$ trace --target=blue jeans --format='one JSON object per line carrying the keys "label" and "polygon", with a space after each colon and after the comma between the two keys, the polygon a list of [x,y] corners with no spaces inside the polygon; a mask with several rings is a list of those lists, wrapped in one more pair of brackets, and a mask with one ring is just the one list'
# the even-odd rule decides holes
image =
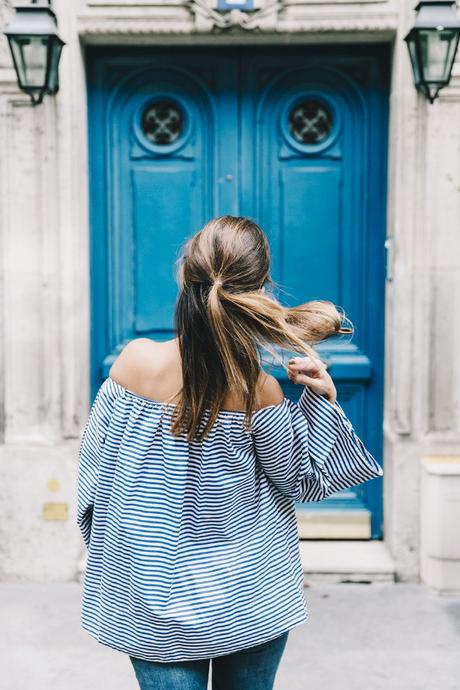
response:
{"label": "blue jeans", "polygon": [[272,690],[276,673],[288,638],[289,630],[281,635],[267,642],[232,653],[211,658],[179,662],[153,662],[143,660],[130,656],[131,661],[141,690],[207,690],[210,660],[212,664],[212,690]]}

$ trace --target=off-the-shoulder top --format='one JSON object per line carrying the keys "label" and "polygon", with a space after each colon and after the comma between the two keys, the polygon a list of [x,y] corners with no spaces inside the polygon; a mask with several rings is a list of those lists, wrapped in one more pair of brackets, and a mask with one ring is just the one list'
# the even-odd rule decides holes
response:
{"label": "off-the-shoulder top", "polygon": [[334,405],[306,385],[297,404],[285,397],[281,403],[254,411],[251,430],[244,429],[244,411],[221,410],[206,440],[189,442],[185,437],[170,434],[170,406],[132,392],[109,377],[100,386],[80,440],[77,521],[88,550],[82,606],[82,627],[101,643],[142,659],[163,662],[211,658],[263,643],[300,624],[308,618],[298,540],[295,501],[319,501],[338,491],[383,475],[383,469],[364,446],[339,403]]}

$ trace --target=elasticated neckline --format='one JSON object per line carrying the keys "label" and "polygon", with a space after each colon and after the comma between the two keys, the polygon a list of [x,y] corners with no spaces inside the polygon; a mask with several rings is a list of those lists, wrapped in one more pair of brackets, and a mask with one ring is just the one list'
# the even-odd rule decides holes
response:
{"label": "elasticated neckline", "polygon": [[[109,376],[107,379],[115,388],[117,388],[125,394],[135,399],[138,399],[154,407],[176,407],[176,404],[174,403],[152,399],[135,392],[123,386]],[[270,410],[280,409],[290,402],[288,398],[284,397],[280,403],[267,406],[258,409],[253,412],[253,417]],[[218,415],[230,416],[233,415],[240,417],[245,415],[245,410],[234,410],[220,409]]]}

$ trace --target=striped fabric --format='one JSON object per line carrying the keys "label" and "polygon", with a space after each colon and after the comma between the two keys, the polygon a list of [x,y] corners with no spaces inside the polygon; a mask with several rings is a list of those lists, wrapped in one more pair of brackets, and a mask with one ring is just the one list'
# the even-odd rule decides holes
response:
{"label": "striped fabric", "polygon": [[81,439],[78,491],[78,524],[88,549],[82,608],[82,626],[99,642],[142,659],[165,662],[214,657],[268,641],[309,618],[304,593],[294,501],[320,501],[334,492],[382,475],[383,470],[356,435],[343,409],[305,386],[298,404],[288,399],[254,412],[251,432],[243,429],[244,412],[221,410],[209,436],[201,442],[171,435],[169,407],[126,389],[109,377],[100,386]]}

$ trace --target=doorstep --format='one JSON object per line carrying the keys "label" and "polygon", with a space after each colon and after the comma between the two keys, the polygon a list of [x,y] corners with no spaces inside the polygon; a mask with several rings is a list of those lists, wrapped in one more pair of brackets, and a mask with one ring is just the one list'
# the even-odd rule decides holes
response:
{"label": "doorstep", "polygon": [[352,540],[364,539],[368,541],[371,537],[371,512],[366,508],[354,509],[312,509],[299,507],[296,512],[299,539],[322,539],[335,540],[339,539]]}
{"label": "doorstep", "polygon": [[304,573],[304,579],[306,586],[310,583],[369,582],[395,582],[395,563],[385,543],[380,540],[323,540],[299,540],[299,547]]}

